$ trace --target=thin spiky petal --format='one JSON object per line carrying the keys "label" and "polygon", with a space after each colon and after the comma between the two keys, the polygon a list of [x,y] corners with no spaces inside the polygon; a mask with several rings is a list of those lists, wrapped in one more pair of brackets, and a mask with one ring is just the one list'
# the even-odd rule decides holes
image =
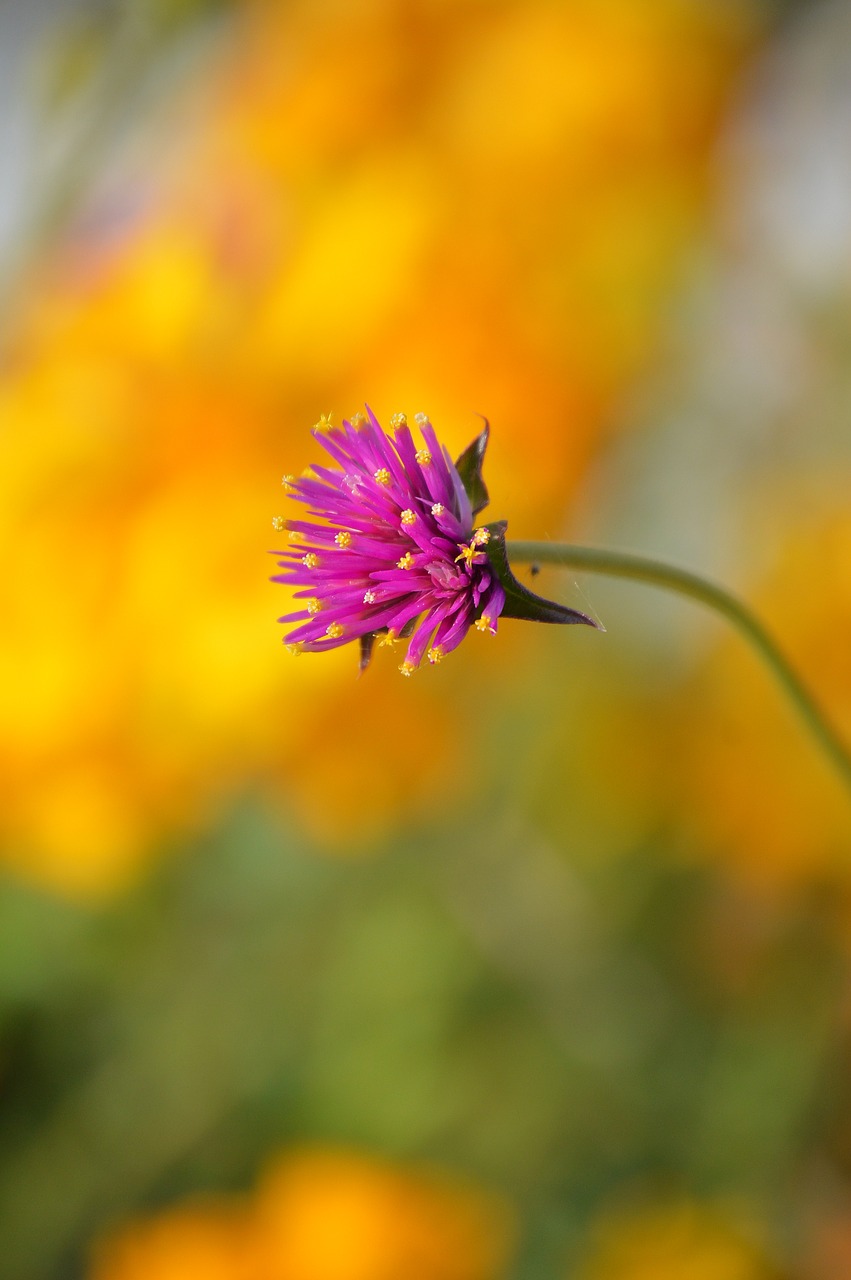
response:
{"label": "thin spiky petal", "polygon": [[285,641],[300,652],[320,652],[359,640],[362,666],[369,660],[375,636],[390,642],[404,633],[409,638],[401,670],[409,676],[427,654],[433,664],[458,645],[473,625],[486,613],[489,625],[479,629],[493,631],[506,596],[474,534],[471,504],[458,471],[427,419],[421,420],[423,447],[418,447],[403,415],[398,416],[392,436],[385,433],[369,406],[356,427],[350,420],[314,433],[334,465],[314,464],[302,478],[286,477],[287,496],[307,507],[309,518],[284,521],[294,541],[278,554],[280,571],[273,580],[293,588],[296,602],[305,602],[279,620],[294,625]]}

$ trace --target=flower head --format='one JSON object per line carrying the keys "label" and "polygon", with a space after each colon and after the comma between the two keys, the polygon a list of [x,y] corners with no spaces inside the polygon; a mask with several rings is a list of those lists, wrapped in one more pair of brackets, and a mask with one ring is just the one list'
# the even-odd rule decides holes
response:
{"label": "flower head", "polygon": [[300,650],[320,652],[360,639],[364,666],[376,637],[408,639],[400,670],[410,676],[427,653],[434,664],[457,646],[474,624],[494,634],[507,596],[486,552],[491,535],[486,528],[474,529],[474,501],[480,510],[487,498],[478,470],[487,436],[486,428],[469,467],[468,487],[425,416],[416,416],[425,447],[418,447],[403,414],[394,415],[390,438],[368,408],[367,415],[313,432],[337,466],[314,465],[299,479],[287,476],[287,495],[307,506],[310,518],[284,521],[294,540],[280,555],[281,573],[272,580],[296,587],[295,597],[304,603],[279,621],[297,624],[285,639]]}

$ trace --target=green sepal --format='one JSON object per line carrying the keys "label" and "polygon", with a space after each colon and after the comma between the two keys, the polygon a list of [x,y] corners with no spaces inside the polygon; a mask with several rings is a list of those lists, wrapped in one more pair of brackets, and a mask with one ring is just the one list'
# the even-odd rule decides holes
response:
{"label": "green sepal", "polygon": [[368,668],[372,657],[373,649],[378,633],[376,632],[371,632],[359,637],[359,644],[360,653],[359,664],[359,675],[362,675]]}
{"label": "green sepal", "polygon": [[[359,637],[359,648],[360,652],[359,663],[359,675],[363,674],[368,668],[371,661],[376,640],[388,634],[388,627],[383,627],[376,631],[367,633]],[[417,622],[416,617],[404,625],[398,635],[399,639],[409,638],[413,632]]]}
{"label": "green sepal", "polygon": [[490,534],[490,539],[484,548],[491,566],[506,593],[506,601],[500,617],[515,618],[547,623],[564,624],[582,624],[601,629],[600,625],[585,614],[539,596],[532,592],[515,578],[508,561],[505,533],[508,522],[503,520],[486,526]]}
{"label": "green sepal", "polygon": [[482,431],[462,453],[454,463],[470,502],[473,518],[488,505],[489,495],[482,474],[485,453],[489,438],[489,424],[487,419],[483,419],[485,424]]}

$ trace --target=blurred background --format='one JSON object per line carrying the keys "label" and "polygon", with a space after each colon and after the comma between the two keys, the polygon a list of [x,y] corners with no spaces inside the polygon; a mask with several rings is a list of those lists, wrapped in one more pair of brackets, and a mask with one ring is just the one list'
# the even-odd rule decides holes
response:
{"label": "blurred background", "polygon": [[694,606],[636,585],[545,569],[535,589],[602,618],[606,633],[507,622],[494,642],[474,632],[450,660],[405,682],[383,652],[360,681],[354,649],[294,661],[279,644],[283,591],[269,583],[283,472],[298,472],[318,455],[309,430],[322,414],[426,412],[455,455],[491,419],[488,519],[508,518],[510,536],[609,544],[676,560],[724,581],[755,604],[847,737],[851,735],[851,10],[843,0],[27,0],[1,0],[0,18],[0,1277],[36,1280],[844,1280],[851,1271],[851,802],[741,640]]}

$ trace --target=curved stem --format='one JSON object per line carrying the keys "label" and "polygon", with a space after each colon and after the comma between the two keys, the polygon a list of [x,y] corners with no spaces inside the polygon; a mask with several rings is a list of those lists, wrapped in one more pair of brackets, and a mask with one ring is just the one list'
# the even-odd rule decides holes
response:
{"label": "curved stem", "polygon": [[851,753],[774,640],[746,605],[723,588],[690,571],[652,559],[628,553],[562,544],[519,541],[505,544],[510,563],[529,562],[555,564],[643,582],[692,598],[721,614],[742,633],[770,669],[818,743],[836,768],[851,791]]}

